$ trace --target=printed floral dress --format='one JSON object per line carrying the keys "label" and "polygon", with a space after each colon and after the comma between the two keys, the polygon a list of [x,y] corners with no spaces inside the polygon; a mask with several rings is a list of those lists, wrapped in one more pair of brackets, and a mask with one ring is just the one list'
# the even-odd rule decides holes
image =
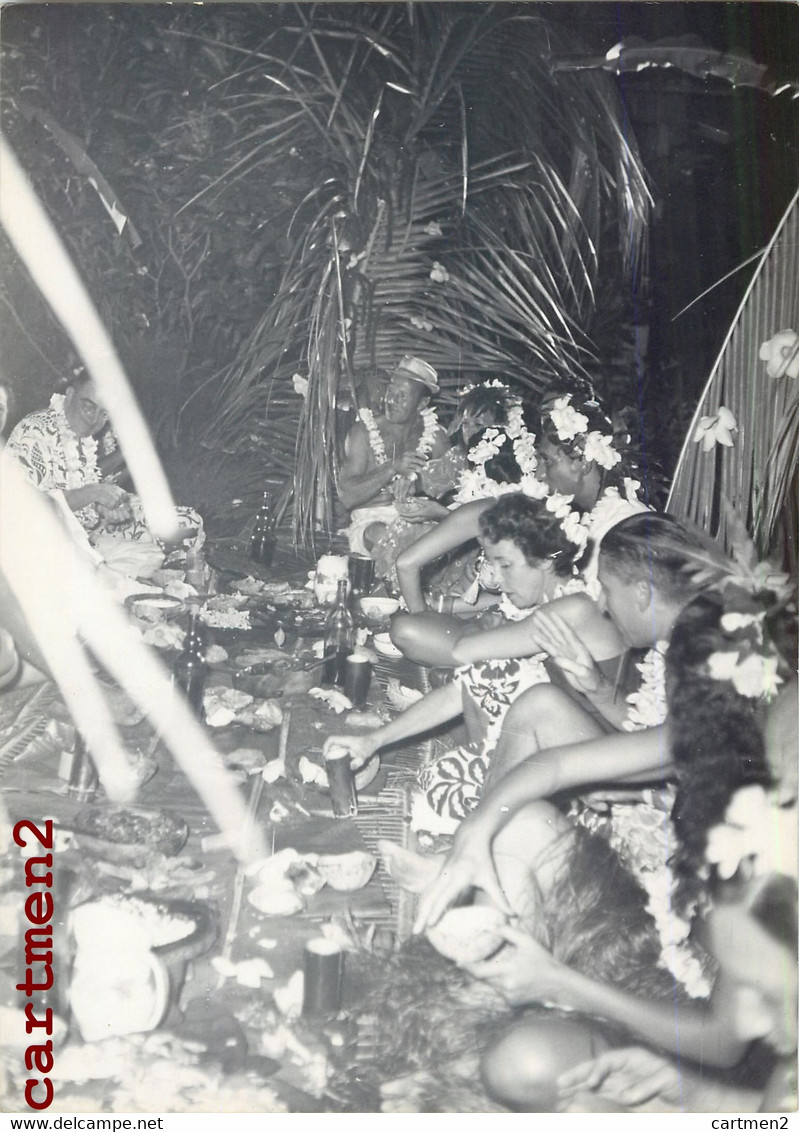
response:
{"label": "printed floral dress", "polygon": [[[97,456],[107,455],[117,448],[117,440],[110,428],[106,428],[99,440],[93,436],[79,438],[69,426],[63,411],[64,397],[57,394],[52,397],[48,409],[29,414],[18,423],[9,436],[7,450],[15,456],[31,484],[46,493],[58,493],[111,479],[102,475]],[[116,536],[130,540],[150,539],[150,536],[140,499],[135,495],[130,495],[129,500],[133,513],[131,521],[107,529],[94,503],[72,513],[90,537],[108,530]],[[187,507],[177,507],[178,527],[190,533],[202,529],[202,520],[197,512]]]}

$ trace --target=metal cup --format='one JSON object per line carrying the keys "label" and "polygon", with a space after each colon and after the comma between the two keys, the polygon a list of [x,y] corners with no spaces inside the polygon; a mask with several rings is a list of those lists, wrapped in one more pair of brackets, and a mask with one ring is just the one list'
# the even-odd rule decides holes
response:
{"label": "metal cup", "polygon": [[327,774],[333,813],[336,818],[344,818],[357,815],[358,809],[353,775],[348,749],[341,747],[333,747],[325,755],[325,767]]}
{"label": "metal cup", "polygon": [[351,593],[356,596],[369,593],[374,581],[375,567],[373,559],[369,555],[352,554],[348,555],[348,572],[350,581]]}
{"label": "metal cup", "polygon": [[304,983],[302,1013],[305,1017],[316,1017],[334,1014],[339,1010],[341,1003],[341,994],[344,965],[344,952],[338,944],[324,936],[309,940],[305,945],[304,958]]}
{"label": "metal cup", "polygon": [[355,708],[361,709],[365,706],[370,686],[371,672],[371,662],[366,655],[352,654],[346,658],[345,667],[344,692],[350,700]]}

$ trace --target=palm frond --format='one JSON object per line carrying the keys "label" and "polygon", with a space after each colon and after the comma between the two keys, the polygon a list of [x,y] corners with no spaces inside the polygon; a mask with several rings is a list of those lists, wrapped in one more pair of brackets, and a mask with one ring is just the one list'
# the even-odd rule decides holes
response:
{"label": "palm frond", "polygon": [[[799,426],[799,387],[788,378],[770,379],[759,356],[760,346],[782,328],[799,326],[799,191],[794,197],[762,255],[714,365],[692,421],[679,460],[666,508],[680,517],[688,517],[729,545],[730,531],[726,514],[719,504],[722,495],[746,521],[762,557],[786,548],[774,546],[779,519],[791,520],[791,493],[796,491]],[[723,405],[735,415],[738,428],[733,447],[706,451],[693,441],[699,418],[715,416]]]}

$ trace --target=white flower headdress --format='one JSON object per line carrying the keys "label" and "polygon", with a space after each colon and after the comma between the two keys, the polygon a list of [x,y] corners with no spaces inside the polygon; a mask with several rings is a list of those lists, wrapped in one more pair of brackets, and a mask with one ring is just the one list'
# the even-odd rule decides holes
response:
{"label": "white flower headdress", "polygon": [[543,415],[548,416],[561,442],[574,445],[581,450],[586,460],[592,461],[609,471],[621,461],[621,455],[614,446],[612,433],[605,433],[597,429],[589,430],[589,417],[572,406],[572,394],[568,393],[557,398],[547,405]]}

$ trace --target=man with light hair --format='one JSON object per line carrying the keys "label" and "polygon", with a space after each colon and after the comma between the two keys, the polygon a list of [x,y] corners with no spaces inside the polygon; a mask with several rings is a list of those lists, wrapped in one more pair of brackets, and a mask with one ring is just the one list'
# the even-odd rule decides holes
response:
{"label": "man with light hair", "polygon": [[429,406],[430,398],[439,391],[437,371],[428,363],[411,355],[405,355],[392,371],[385,394],[382,414],[363,408],[345,443],[345,457],[338,476],[338,492],[341,503],[351,511],[347,533],[352,553],[368,554],[398,514],[392,487],[404,478],[416,476],[429,459],[443,455],[448,446],[446,432],[439,426],[435,409]]}

